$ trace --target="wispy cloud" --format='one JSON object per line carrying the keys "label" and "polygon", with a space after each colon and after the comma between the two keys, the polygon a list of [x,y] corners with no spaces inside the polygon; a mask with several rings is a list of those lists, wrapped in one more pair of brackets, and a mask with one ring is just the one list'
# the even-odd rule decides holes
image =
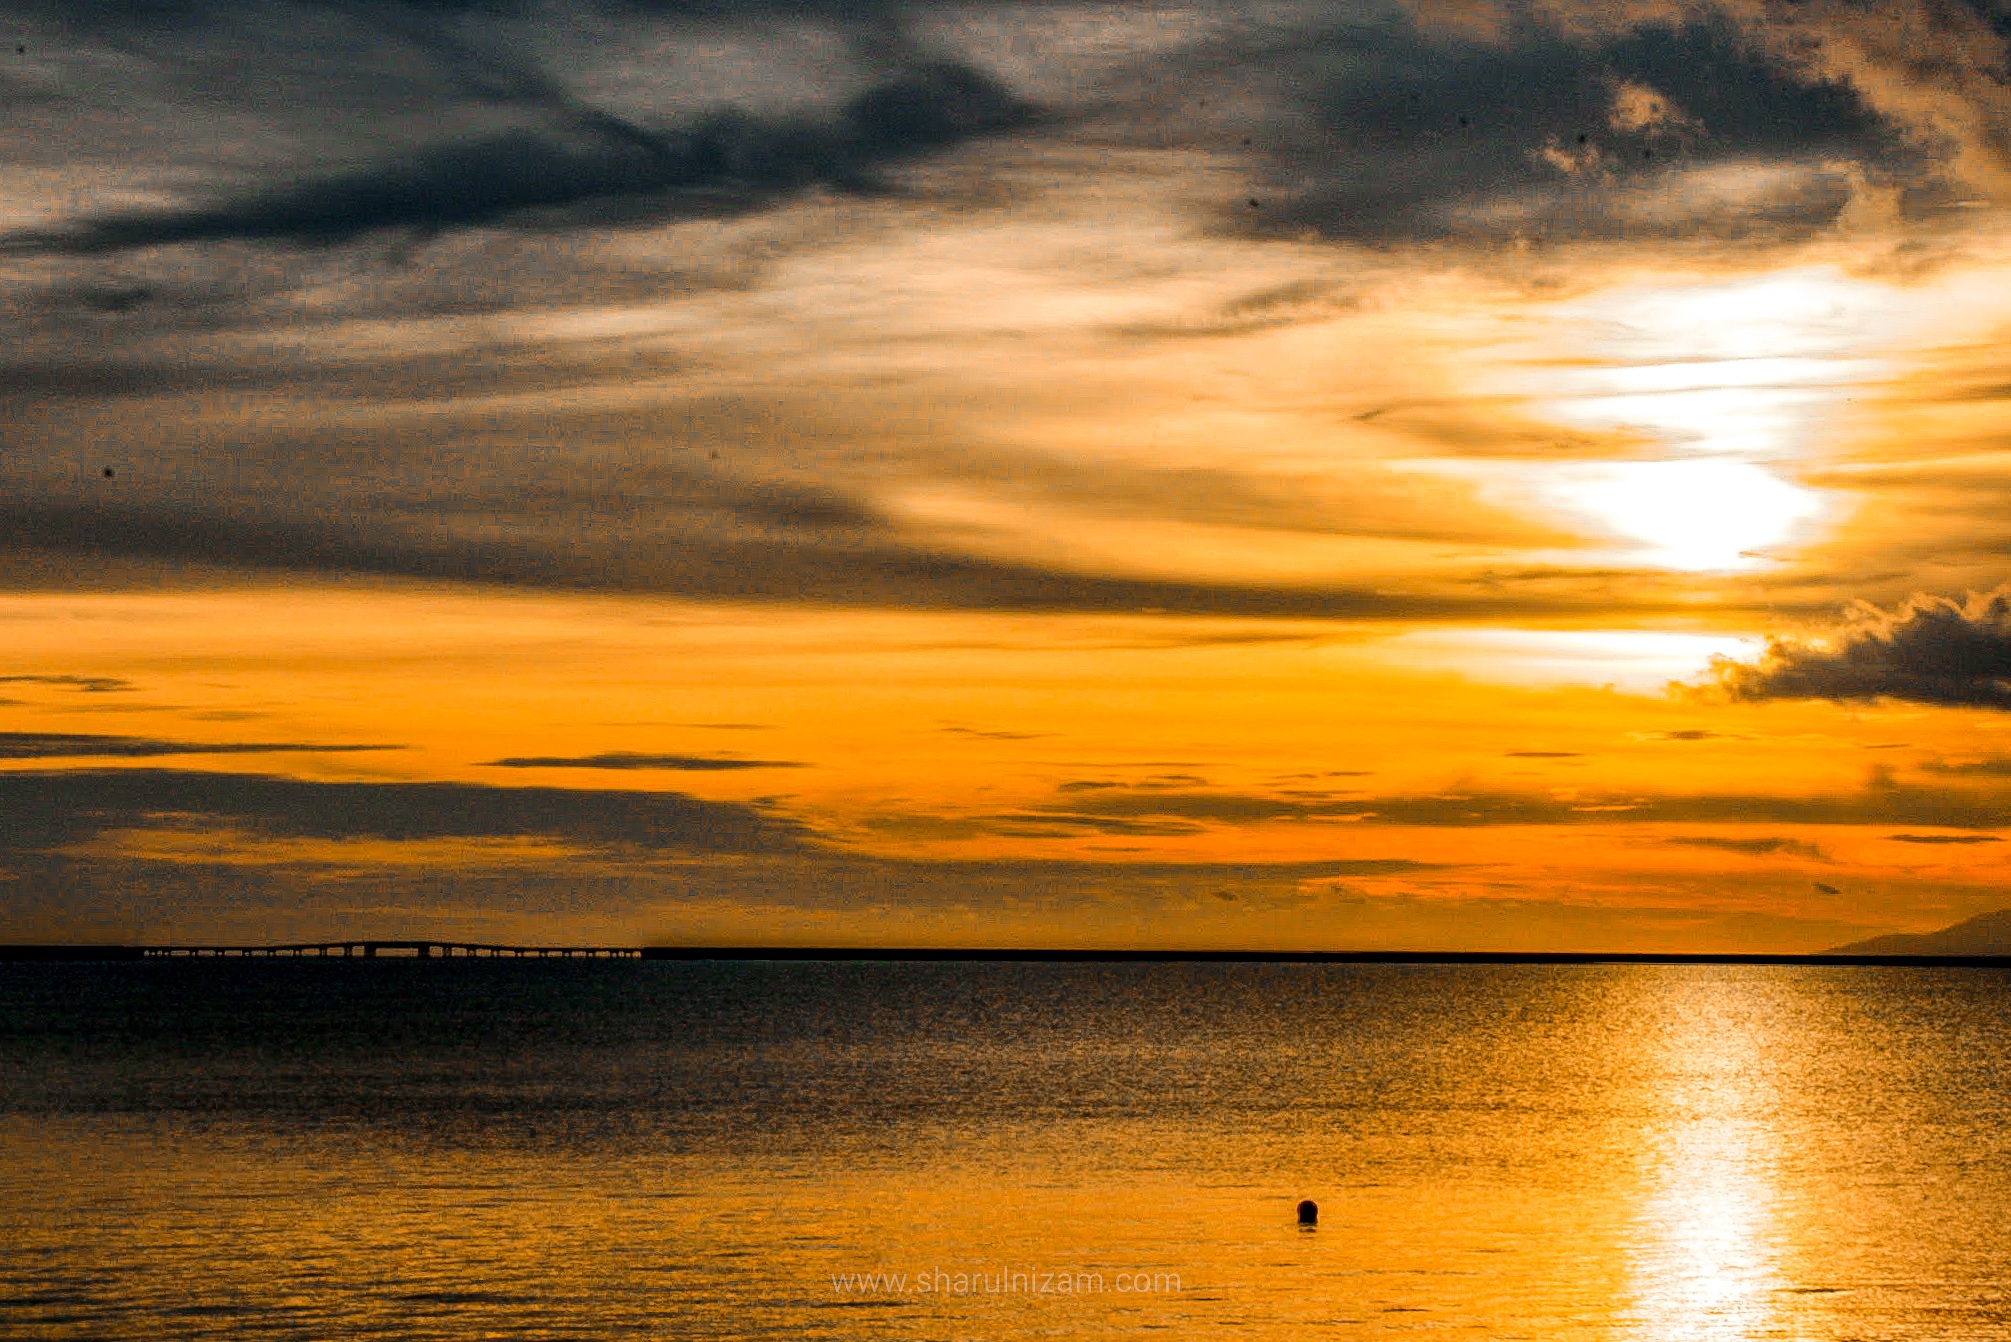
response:
{"label": "wispy cloud", "polygon": [[1818,846],[1799,840],[1777,836],[1744,838],[1723,836],[1701,836],[1686,835],[1667,838],[1665,842],[1672,845],[1713,849],[1756,856],[1783,854],[1821,860],[1826,856]]}
{"label": "wispy cloud", "polygon": [[13,674],[0,676],[0,683],[29,684],[42,685],[95,694],[120,692],[134,689],[132,682],[119,677],[52,674]]}
{"label": "wispy cloud", "polygon": [[1950,761],[1946,760],[1928,760],[1920,766],[1927,772],[1949,776],[1993,778],[2011,777],[2011,756],[1991,755],[1982,758]]}
{"label": "wispy cloud", "polygon": [[745,213],[816,186],[861,193],[886,191],[878,169],[970,139],[1026,125],[1035,111],[994,80],[968,67],[939,62],[905,72],[856,96],[828,123],[764,121],[734,112],[719,112],[686,129],[652,130],[604,113],[578,117],[565,135],[531,129],[433,147],[358,171],[283,185],[196,206],[93,216],[50,232],[16,234],[14,246],[88,255],[168,245],[239,240],[330,244],[373,232],[402,229],[429,233],[514,220],[566,225],[657,222]]}
{"label": "wispy cloud", "polygon": [[1730,823],[1767,823],[1823,825],[1914,824],[1963,829],[1991,829],[2011,825],[2011,797],[1968,789],[1909,786],[1881,777],[1863,790],[1798,796],[1739,792],[1579,791],[1570,796],[1478,788],[1434,794],[1403,795],[1352,793],[1336,797],[1307,798],[1284,793],[1124,790],[1072,793],[1050,805],[1030,808],[1030,813],[1081,823],[1090,817],[1199,822],[1236,826],[1271,823],[1344,822],[1354,825],[1477,828],[1493,826]]}
{"label": "wispy cloud", "polygon": [[1970,845],[2001,842],[2001,837],[1994,835],[1926,835],[1901,833],[1887,836],[1894,841],[1922,845]]}
{"label": "wispy cloud", "polygon": [[545,768],[607,770],[656,770],[706,772],[806,767],[799,762],[722,757],[628,752],[601,752],[585,756],[514,756],[488,761],[487,766],[518,769]]}
{"label": "wispy cloud", "polygon": [[1051,734],[1023,732],[1004,729],[985,729],[953,724],[941,726],[940,730],[946,734],[966,736],[974,739],[1000,741],[1016,741],[1042,739]]}
{"label": "wispy cloud", "polygon": [[[1591,15],[1589,25],[1555,25],[1518,13],[1489,34],[1384,26],[1353,19],[1303,31],[1246,64],[1227,62],[1223,80],[1265,78],[1283,106],[1256,124],[1251,151],[1260,166],[1253,206],[1223,214],[1245,229],[1282,236],[1309,228],[1331,238],[1390,241],[1676,235],[1773,240],[1805,234],[1832,221],[1851,199],[1852,183],[1827,165],[1846,158],[1894,172],[1916,164],[1917,150],[1877,106],[1847,81],[1780,60],[1722,15],[1628,25],[1622,9]],[[1706,184],[1727,169],[1753,179],[1742,201]]]}
{"label": "wispy cloud", "polygon": [[208,743],[101,734],[0,732],[0,759],[10,760],[102,757],[137,758],[166,756],[295,753],[344,753],[401,749],[397,745],[284,742],[242,742]]}
{"label": "wispy cloud", "polygon": [[195,818],[208,825],[241,827],[255,834],[301,838],[412,841],[446,838],[489,839],[544,837],[590,846],[702,852],[795,852],[811,842],[804,826],[744,804],[708,801],[673,793],[490,786],[443,782],[404,783],[307,781],[264,775],[155,769],[0,771],[0,850],[53,850],[112,830],[157,825],[162,817]]}

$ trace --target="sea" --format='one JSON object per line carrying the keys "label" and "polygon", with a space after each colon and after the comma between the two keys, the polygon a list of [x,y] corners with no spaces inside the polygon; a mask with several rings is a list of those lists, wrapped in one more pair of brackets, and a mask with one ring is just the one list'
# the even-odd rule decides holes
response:
{"label": "sea", "polygon": [[1383,965],[363,960],[0,964],[0,1337],[94,1339],[1103,1339],[1108,1338],[2011,1339],[2011,984],[2003,970],[1723,965]]}

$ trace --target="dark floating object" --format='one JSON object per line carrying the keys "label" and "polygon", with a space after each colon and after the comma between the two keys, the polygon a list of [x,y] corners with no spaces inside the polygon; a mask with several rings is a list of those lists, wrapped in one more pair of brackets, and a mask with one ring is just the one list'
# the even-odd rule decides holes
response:
{"label": "dark floating object", "polygon": [[1467,116],[1461,115],[1458,119],[1458,123],[1461,128],[1466,128],[1470,126],[1470,121]]}
{"label": "dark floating object", "polygon": [[1645,161],[1652,157],[1652,149],[1648,148],[1643,148],[1642,153],[1642,157]]}
{"label": "dark floating object", "polygon": [[1588,143],[1588,135],[1585,133],[1579,133],[1577,137],[1577,142],[1582,145]]}
{"label": "dark floating object", "polygon": [[1261,207],[1257,198],[1249,198],[1248,203],[1249,207],[1255,209]]}
{"label": "dark floating object", "polygon": [[102,472],[104,478],[109,479],[114,478],[115,474],[114,468],[110,466],[105,466]]}
{"label": "dark floating object", "polygon": [[1309,1199],[1297,1203],[1297,1214],[1298,1224],[1302,1226],[1312,1226],[1317,1224],[1318,1216],[1318,1207],[1316,1202]]}

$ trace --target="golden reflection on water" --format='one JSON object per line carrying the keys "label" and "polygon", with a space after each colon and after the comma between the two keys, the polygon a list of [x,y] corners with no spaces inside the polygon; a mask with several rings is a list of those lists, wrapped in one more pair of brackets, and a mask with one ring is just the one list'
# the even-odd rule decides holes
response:
{"label": "golden reflection on water", "polygon": [[[129,1035],[50,1046],[46,1020],[76,1010],[67,988],[0,1004],[0,1154],[0,1335],[289,1338],[1071,1339],[1479,1336],[1569,1342],[1891,1338],[2011,1342],[2005,1116],[2011,1105],[2011,988],[2002,977],[1698,967],[1337,969],[960,967],[615,969],[590,974],[471,965],[458,991],[443,969],[406,965],[293,967],[210,980],[183,966],[98,991]],[[969,1291],[841,1289],[845,1273],[971,1275]],[[978,1285],[1017,1272],[1101,1274],[1102,1290],[1064,1295]],[[1122,1291],[1118,1273],[1174,1273],[1177,1288]],[[1296,1226],[1293,1205],[1308,1195],[1322,1206],[1316,1232]]]}
{"label": "golden reflection on water", "polygon": [[1629,1258],[1640,1338],[1706,1342],[1774,1335],[1779,1324],[1774,1306],[1786,1284],[1780,1267],[1778,1090],[1771,1064],[1784,1041],[1758,1013],[1764,1002],[1752,981],[1719,981],[1713,976],[1679,985],[1663,1015],[1657,1071],[1664,1083],[1653,1109],[1663,1125],[1648,1142],[1649,1165]]}
{"label": "golden reflection on water", "polygon": [[1774,1210],[1766,1174],[1753,1161],[1751,1128],[1737,1121],[1704,1120],[1675,1137],[1641,1217],[1655,1238],[1633,1253],[1638,1313],[1646,1323],[1644,1337],[1671,1339],[1742,1339],[1765,1334],[1775,1321],[1771,1303],[1782,1286],[1774,1243]]}

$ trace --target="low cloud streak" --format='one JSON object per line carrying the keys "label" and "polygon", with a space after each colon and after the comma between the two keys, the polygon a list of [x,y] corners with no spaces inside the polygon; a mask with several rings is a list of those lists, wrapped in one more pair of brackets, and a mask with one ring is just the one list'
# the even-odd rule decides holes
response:
{"label": "low cloud streak", "polygon": [[143,758],[164,756],[296,753],[345,753],[396,750],[401,746],[381,744],[341,744],[286,742],[252,742],[206,743],[99,734],[0,732],[0,760],[22,760],[68,758]]}
{"label": "low cloud streak", "polygon": [[602,770],[657,770],[703,772],[806,767],[800,762],[685,755],[626,752],[606,752],[587,756],[524,756],[506,757],[486,762],[486,766],[517,769],[548,768]]}
{"label": "low cloud streak", "polygon": [[547,838],[590,846],[718,853],[802,851],[812,840],[802,825],[740,803],[708,801],[675,793],[500,787],[444,782],[318,782],[262,775],[153,769],[0,772],[0,850],[41,851],[78,843],[112,830],[154,826],[169,818],[192,819],[206,825],[244,828],[256,834],[300,838],[389,840]]}

